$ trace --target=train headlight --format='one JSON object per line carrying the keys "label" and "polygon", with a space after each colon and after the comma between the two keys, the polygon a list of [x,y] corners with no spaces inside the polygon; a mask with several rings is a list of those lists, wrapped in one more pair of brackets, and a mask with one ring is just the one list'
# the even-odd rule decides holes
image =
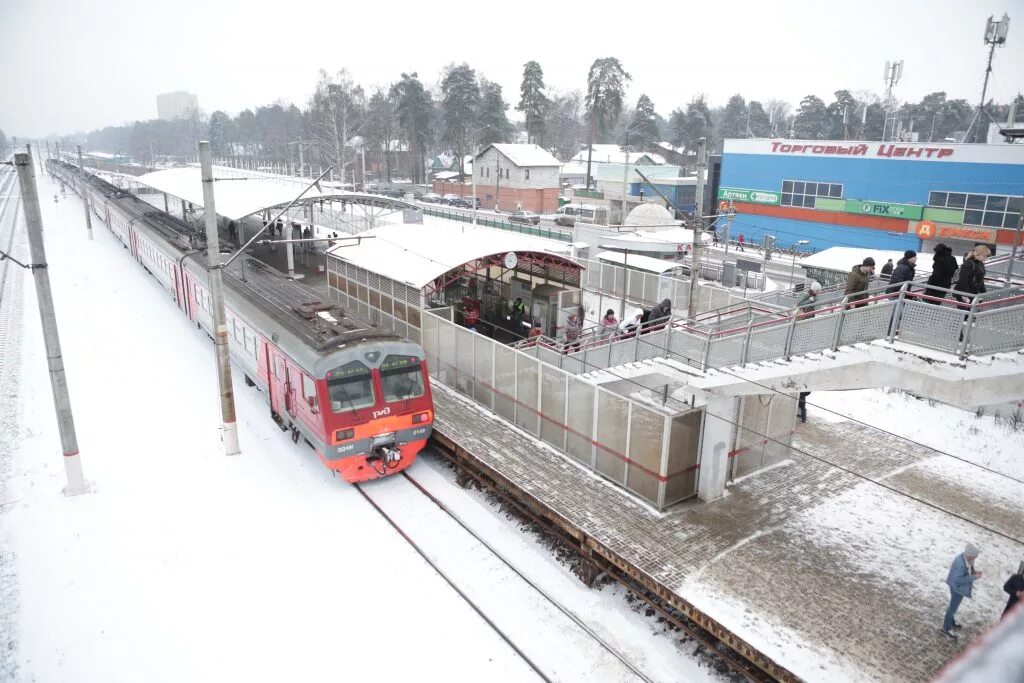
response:
{"label": "train headlight", "polygon": [[426,412],[422,412],[424,413],[415,414],[412,419],[413,424],[417,424],[428,421],[430,418],[430,413]]}
{"label": "train headlight", "polygon": [[348,429],[344,430],[340,430],[336,432],[336,441],[344,441],[353,438],[355,434],[353,429]]}

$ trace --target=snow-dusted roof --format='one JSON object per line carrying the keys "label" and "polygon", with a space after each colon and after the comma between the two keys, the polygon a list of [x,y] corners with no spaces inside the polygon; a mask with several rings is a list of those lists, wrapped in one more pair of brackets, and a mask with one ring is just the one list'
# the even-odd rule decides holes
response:
{"label": "snow-dusted roof", "polygon": [[586,175],[587,171],[586,164],[585,162],[570,161],[561,165],[560,175],[567,176]]}
{"label": "snow-dusted roof", "polygon": [[[591,163],[616,163],[621,164],[626,162],[626,154],[618,144],[594,144],[591,159]],[[666,163],[665,158],[658,154],[645,152],[629,152],[630,162],[636,162],[646,157],[654,164],[661,165]],[[581,151],[574,156],[570,161],[586,164],[588,156],[588,148],[584,147]]]}
{"label": "snow-dusted roof", "polygon": [[[458,178],[460,174],[456,171],[441,171],[433,174],[433,178],[440,180],[448,180]],[[471,172],[467,170],[467,174]]]}
{"label": "snow-dusted roof", "polygon": [[518,167],[557,166],[561,166],[562,162],[558,161],[550,152],[535,144],[494,143],[481,151],[481,155],[492,147],[494,148]]}
{"label": "snow-dusted roof", "polygon": [[[215,201],[217,213],[232,220],[237,220],[267,208],[286,204],[294,199],[307,185],[309,181],[272,174],[215,166],[213,170],[215,179],[222,179],[222,182],[215,182]],[[134,179],[134,181],[200,207],[204,206],[200,166],[190,165],[147,173]],[[325,195],[314,187],[304,194],[303,199],[319,197]]]}
{"label": "snow-dusted roof", "polygon": [[[895,251],[879,250],[855,247],[831,247],[799,260],[797,265],[806,268],[818,268],[842,272],[850,272],[854,265],[862,263],[863,259],[870,256],[874,259],[876,267],[876,273],[880,273],[881,268],[888,259],[892,259],[894,266],[903,257],[904,251]],[[929,254],[927,259],[919,255],[917,263],[917,272],[930,271],[931,259]]]}
{"label": "snow-dusted roof", "polygon": [[[666,249],[676,249],[678,245],[693,244],[693,231],[687,228],[678,227],[654,232],[625,232],[601,238],[600,245],[609,248],[640,249],[654,251],[662,251]],[[704,233],[701,240],[703,244],[712,240],[709,234]]]}
{"label": "snow-dusted roof", "polygon": [[480,258],[512,252],[543,252],[557,255],[571,263],[564,255],[566,244],[557,241],[489,228],[442,220],[421,224],[386,224],[359,234],[363,237],[373,237],[354,245],[348,244],[331,248],[327,253],[364,269],[420,289],[447,272]]}
{"label": "snow-dusted roof", "polygon": [[681,267],[682,263],[635,254],[627,254],[619,252],[605,251],[595,255],[598,260],[604,261],[659,274]]}
{"label": "snow-dusted roof", "polygon": [[99,159],[113,159],[118,158],[124,155],[116,155],[111,153],[96,151],[89,152],[83,153],[83,156],[87,156]]}

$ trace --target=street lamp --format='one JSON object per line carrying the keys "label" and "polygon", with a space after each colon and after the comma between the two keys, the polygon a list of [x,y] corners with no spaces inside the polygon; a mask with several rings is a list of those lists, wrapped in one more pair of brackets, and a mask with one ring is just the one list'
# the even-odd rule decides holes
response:
{"label": "street lamp", "polygon": [[795,289],[795,263],[797,251],[797,247],[809,244],[811,240],[799,240],[794,243],[793,248],[792,260],[791,273],[790,277],[791,287]]}

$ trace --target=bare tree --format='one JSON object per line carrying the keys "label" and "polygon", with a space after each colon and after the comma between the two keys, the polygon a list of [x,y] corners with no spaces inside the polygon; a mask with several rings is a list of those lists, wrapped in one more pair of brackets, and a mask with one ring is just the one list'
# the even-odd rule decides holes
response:
{"label": "bare tree", "polygon": [[[346,176],[348,149],[353,137],[359,134],[365,122],[365,96],[362,87],[354,84],[346,69],[342,69],[333,78],[321,69],[319,80],[310,105],[314,141],[320,159],[337,169],[343,181]],[[351,179],[356,183],[356,164],[352,163]]]}

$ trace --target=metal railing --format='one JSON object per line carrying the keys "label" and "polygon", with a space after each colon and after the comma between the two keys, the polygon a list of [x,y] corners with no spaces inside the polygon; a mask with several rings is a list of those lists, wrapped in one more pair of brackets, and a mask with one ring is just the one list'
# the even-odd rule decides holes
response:
{"label": "metal railing", "polygon": [[600,337],[595,334],[570,342],[562,338],[539,337],[519,345],[523,351],[574,374],[664,356],[702,370],[773,360],[878,340],[897,342],[957,355],[960,359],[1024,349],[1024,288],[1006,288],[971,297],[961,292],[906,281],[891,293],[889,284],[831,301],[818,301],[814,311],[795,310],[758,312],[752,301],[749,309],[712,311],[694,323],[680,318],[646,327],[637,332]]}
{"label": "metal railing", "polygon": [[[497,218],[491,214],[483,213],[477,213],[477,224],[488,227],[560,241],[570,242],[574,239],[571,231],[515,222]],[[473,223],[473,210],[460,211],[439,206],[420,204],[419,205],[424,214],[456,221]]]}

